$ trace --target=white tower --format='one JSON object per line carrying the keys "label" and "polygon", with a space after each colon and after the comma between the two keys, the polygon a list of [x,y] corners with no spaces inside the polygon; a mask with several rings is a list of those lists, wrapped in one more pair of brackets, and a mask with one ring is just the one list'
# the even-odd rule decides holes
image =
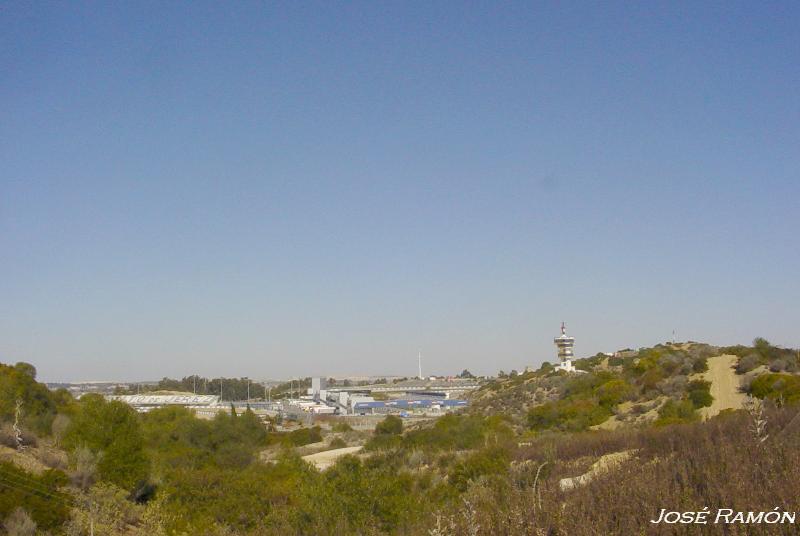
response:
{"label": "white tower", "polygon": [[561,323],[561,336],[554,338],[554,342],[558,348],[558,356],[561,363],[555,368],[568,372],[575,372],[576,370],[572,363],[573,354],[574,338],[566,335],[566,330],[564,322]]}

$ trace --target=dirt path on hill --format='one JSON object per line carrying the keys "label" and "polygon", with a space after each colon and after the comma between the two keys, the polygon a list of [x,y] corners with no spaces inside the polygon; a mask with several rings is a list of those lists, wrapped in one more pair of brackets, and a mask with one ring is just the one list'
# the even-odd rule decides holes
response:
{"label": "dirt path on hill", "polygon": [[703,379],[711,382],[710,392],[714,399],[711,406],[699,410],[704,419],[712,417],[725,409],[741,409],[747,396],[743,393],[739,392],[740,378],[735,372],[735,367],[738,357],[733,355],[720,355],[708,359],[709,370],[701,375]]}
{"label": "dirt path on hill", "polygon": [[564,491],[579,487],[588,483],[597,476],[607,472],[616,468],[623,462],[629,459],[637,451],[634,449],[607,454],[600,457],[591,467],[587,472],[580,476],[569,478],[564,478],[559,481],[559,488]]}
{"label": "dirt path on hill", "polygon": [[302,459],[312,464],[319,470],[324,470],[333,465],[339,457],[349,454],[353,454],[361,450],[364,446],[356,446],[354,447],[348,447],[330,450],[308,455],[302,457]]}

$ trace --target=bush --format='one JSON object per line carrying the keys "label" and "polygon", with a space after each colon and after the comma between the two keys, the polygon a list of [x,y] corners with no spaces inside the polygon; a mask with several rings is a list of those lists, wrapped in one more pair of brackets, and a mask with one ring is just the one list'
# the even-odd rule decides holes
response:
{"label": "bush", "polygon": [[586,430],[590,426],[602,423],[613,414],[609,408],[599,405],[592,400],[561,400],[559,401],[549,402],[531,409],[528,414],[528,424],[531,429],[538,431],[550,429],[556,429],[564,431],[577,431]]}
{"label": "bush", "polygon": [[634,387],[622,379],[614,379],[603,384],[595,390],[595,394],[598,398],[600,405],[605,407],[610,408],[632,397],[635,391]]}
{"label": "bush", "polygon": [[688,378],[682,374],[677,376],[674,376],[661,381],[657,386],[660,392],[665,395],[672,397],[681,395],[686,391],[688,383]]}
{"label": "bush", "polygon": [[8,536],[35,536],[37,525],[25,511],[21,508],[16,508],[6,519],[3,524]]}
{"label": "bush", "polygon": [[782,372],[786,371],[789,367],[787,360],[778,358],[770,362],[768,367],[771,372]]}
{"label": "bush", "polygon": [[50,430],[51,423],[60,406],[71,403],[71,396],[63,391],[52,392],[43,384],[36,381],[36,369],[32,365],[21,362],[13,366],[0,364],[0,420],[9,422],[15,419],[17,400],[22,401],[22,424],[25,429],[41,434],[47,434]]}
{"label": "bush", "polygon": [[342,438],[338,437],[332,440],[329,445],[330,448],[333,449],[343,448],[347,447],[347,444]]}
{"label": "bush", "polygon": [[97,467],[99,456],[86,447],[82,446],[75,449],[72,455],[72,462],[74,469],[71,474],[72,483],[76,487],[82,490],[87,490],[95,481],[97,473]]}
{"label": "bush", "polygon": [[750,391],[753,396],[763,399],[768,398],[775,400],[782,400],[788,403],[792,403],[800,401],[800,377],[788,374],[767,373],[757,377],[750,383]]}
{"label": "bush", "polygon": [[71,421],[70,421],[69,417],[63,414],[57,414],[54,419],[51,426],[51,434],[57,445],[59,445],[69,426]]}
{"label": "bush", "polygon": [[699,418],[694,406],[690,400],[685,400],[677,401],[670,399],[658,410],[659,418],[654,422],[658,426],[695,421]]}
{"label": "bush", "polygon": [[67,462],[66,455],[61,451],[52,450],[48,448],[40,449],[36,455],[37,459],[45,465],[50,468],[63,470],[67,469],[68,464]]}
{"label": "bush", "polygon": [[697,359],[693,362],[692,367],[693,372],[698,373],[703,373],[708,371],[708,362],[707,364],[708,357],[702,357]]}
{"label": "bush", "polygon": [[797,372],[797,362],[794,357],[788,356],[790,357],[782,357],[777,359],[773,359],[769,364],[769,370],[772,372]]}
{"label": "bush", "polygon": [[695,380],[688,383],[688,397],[695,409],[698,409],[702,407],[707,407],[711,405],[713,401],[713,397],[710,393],[710,382],[701,380]]}
{"label": "bush", "polygon": [[98,458],[97,467],[100,478],[115,484],[124,489],[131,490],[146,479],[149,472],[149,460],[144,450],[144,442],[137,413],[128,405],[118,401],[106,402],[104,398],[98,395],[87,395],[81,399],[79,409],[68,428],[63,441],[66,448],[73,449],[84,446],[91,450]]}
{"label": "bush", "polygon": [[736,370],[738,374],[743,374],[749,372],[757,367],[761,364],[761,359],[759,355],[754,353],[751,353],[739,358]]}
{"label": "bush", "polygon": [[130,525],[138,525],[141,519],[141,513],[142,507],[129,500],[127,492],[111,484],[101,483],[91,487],[86,493],[80,495],[76,498],[77,506],[73,511],[71,518],[65,527],[67,535],[81,535],[90,534],[92,528],[94,534],[103,535],[128,534]]}
{"label": "bush", "polygon": [[486,449],[475,452],[462,461],[456,463],[450,474],[450,483],[461,492],[465,491],[471,482],[482,476],[496,474],[503,474],[507,472],[509,467],[510,457],[507,451],[501,448],[495,447],[491,447]]}
{"label": "bush", "polygon": [[339,421],[334,424],[331,428],[333,432],[340,433],[344,433],[353,431],[353,429],[347,422]]}
{"label": "bush", "polygon": [[[25,525],[16,522],[23,520],[21,515],[13,513],[21,506],[25,508],[26,513],[37,525],[39,530],[57,532],[69,516],[69,496],[58,491],[60,486],[67,484],[66,476],[60,471],[54,470],[46,470],[40,475],[33,475],[8,462],[0,462],[0,473],[5,481],[17,482],[22,484],[0,488],[0,520],[8,520],[10,515],[16,529]],[[41,490],[43,493],[30,493],[32,489]]]}
{"label": "bush", "polygon": [[288,433],[288,440],[291,445],[296,446],[302,446],[323,441],[322,440],[322,436],[320,426],[315,426],[310,428],[301,428]]}
{"label": "bush", "polygon": [[393,415],[389,415],[375,427],[375,435],[398,435],[402,434],[403,428],[403,423],[401,418]]}
{"label": "bush", "polygon": [[590,373],[575,375],[568,378],[564,386],[563,393],[564,398],[586,398],[592,396],[597,388],[609,381],[617,379],[615,375],[609,372],[602,372]]}
{"label": "bush", "polygon": [[9,423],[2,423],[0,426],[0,445],[2,445],[11,448],[16,449],[17,445],[16,435],[11,424]]}

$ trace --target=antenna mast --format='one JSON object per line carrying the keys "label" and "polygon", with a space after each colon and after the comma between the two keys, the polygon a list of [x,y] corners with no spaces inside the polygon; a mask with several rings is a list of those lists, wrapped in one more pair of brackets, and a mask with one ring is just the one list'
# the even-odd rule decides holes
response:
{"label": "antenna mast", "polygon": [[419,351],[418,356],[418,377],[419,379],[423,379],[421,364],[421,351]]}

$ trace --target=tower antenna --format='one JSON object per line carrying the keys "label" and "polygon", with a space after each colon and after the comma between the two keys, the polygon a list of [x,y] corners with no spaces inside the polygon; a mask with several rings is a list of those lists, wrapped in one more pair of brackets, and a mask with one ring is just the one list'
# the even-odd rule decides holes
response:
{"label": "tower antenna", "polygon": [[566,329],[565,324],[562,320],[561,329],[561,335],[555,338],[554,342],[558,349],[558,355],[560,363],[557,367],[558,370],[562,370],[566,372],[575,372],[576,370],[572,362],[573,356],[574,338],[566,335]]}
{"label": "tower antenna", "polygon": [[423,379],[422,373],[421,362],[421,349],[418,354],[418,379]]}

